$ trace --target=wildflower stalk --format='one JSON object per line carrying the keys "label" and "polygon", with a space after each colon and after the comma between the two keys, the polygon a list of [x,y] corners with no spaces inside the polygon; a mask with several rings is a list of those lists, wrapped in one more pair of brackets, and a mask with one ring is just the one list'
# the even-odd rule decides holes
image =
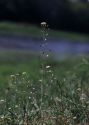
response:
{"label": "wildflower stalk", "polygon": [[[43,101],[44,91],[45,77],[45,69],[46,71],[45,62],[45,50],[47,37],[48,33],[47,32],[47,28],[48,26],[46,22],[42,22],[41,24],[42,32],[42,39],[41,52],[41,62],[42,60],[41,65],[42,76],[41,80],[42,78],[41,87],[41,100],[40,98],[41,102],[40,107],[41,114],[41,118],[43,118],[43,110],[42,112],[43,106]],[[43,121],[44,123],[44,120]]]}

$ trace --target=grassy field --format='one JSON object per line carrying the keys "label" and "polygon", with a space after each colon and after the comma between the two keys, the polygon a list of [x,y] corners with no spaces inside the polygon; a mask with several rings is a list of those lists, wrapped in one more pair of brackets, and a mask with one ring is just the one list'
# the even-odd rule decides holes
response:
{"label": "grassy field", "polygon": [[[83,57],[69,58],[65,60],[57,61],[53,59],[53,57],[48,56],[44,59],[44,53],[41,55],[29,52],[30,51],[7,51],[3,50],[5,51],[0,51],[0,125],[88,125],[89,121],[89,57]],[[0,23],[0,34],[2,35],[9,35],[13,34],[20,35],[25,35],[33,37],[40,37],[39,34],[41,35],[40,28],[32,26],[28,26],[27,24],[23,25],[22,24],[18,25],[19,24],[4,23]],[[60,36],[63,38],[74,40],[81,40],[82,37],[85,41],[89,38],[87,36],[83,36],[76,34],[53,31],[50,31],[50,37],[51,35],[55,38],[60,38]],[[8,34],[7,33],[8,30]]]}
{"label": "grassy field", "polygon": [[[21,73],[23,72],[27,72],[31,78],[31,79],[38,78],[39,69],[41,64],[40,64],[41,62],[39,58],[40,58],[38,54],[32,53],[28,51],[1,51],[0,54],[0,83],[1,83],[0,85],[3,85],[3,83],[6,83],[8,79],[6,78],[13,74],[15,74],[21,72]],[[71,57],[65,60],[65,59],[62,61],[57,61],[52,58],[54,57],[51,57],[51,58],[43,62],[46,63],[46,61],[48,65],[51,65],[54,71],[59,78],[59,76],[63,76],[68,72],[66,71],[71,71],[71,72],[73,71],[77,73],[78,69],[80,70],[82,70],[81,67],[77,68],[79,67],[77,66],[81,66],[83,62],[83,57],[78,58],[77,56],[77,60],[74,56],[74,58],[71,58]],[[84,67],[84,70],[88,72],[88,69]]]}
{"label": "grassy field", "polygon": [[[41,27],[34,26],[29,24],[24,24],[5,22],[1,22],[0,25],[0,34],[3,35],[19,35],[23,36],[21,35],[35,37],[40,37],[42,36],[41,31]],[[83,41],[89,41],[89,35],[87,34],[76,33],[61,31],[56,31],[51,29],[51,30],[49,29],[48,31],[49,37],[53,38],[57,38],[55,39],[59,38],[73,40],[83,42],[81,41],[85,42]],[[50,26],[49,27],[50,29]]]}
{"label": "grassy field", "polygon": [[0,108],[0,125],[43,125],[41,124],[48,125],[73,125],[82,124],[86,125],[89,121],[89,70],[88,72],[89,65],[89,61],[88,57],[76,58],[70,58],[70,59],[58,62],[59,61],[55,61],[51,58],[50,60],[45,60],[41,59],[36,54],[36,57],[33,53],[25,52],[16,52],[12,51],[12,52],[2,51],[0,54]]}

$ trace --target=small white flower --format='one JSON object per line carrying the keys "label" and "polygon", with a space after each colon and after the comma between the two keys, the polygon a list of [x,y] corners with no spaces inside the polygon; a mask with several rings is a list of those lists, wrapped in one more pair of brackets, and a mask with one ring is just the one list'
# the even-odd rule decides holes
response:
{"label": "small white flower", "polygon": [[47,23],[45,22],[41,22],[41,26],[46,27]]}
{"label": "small white flower", "polygon": [[0,102],[0,104],[2,104],[6,101],[2,99],[1,99]]}
{"label": "small white flower", "polygon": [[42,82],[42,79],[40,79],[39,82]]}
{"label": "small white flower", "polygon": [[46,41],[48,39],[45,38],[44,40]]}
{"label": "small white flower", "polygon": [[30,95],[28,98],[31,99]]}
{"label": "small white flower", "polygon": [[50,66],[46,66],[46,69],[50,68]]}
{"label": "small white flower", "polygon": [[49,57],[48,53],[46,56],[47,57]]}
{"label": "small white flower", "polygon": [[11,107],[10,107],[7,109],[11,110]]}
{"label": "small white flower", "polygon": [[1,99],[0,102],[4,102],[6,100]]}
{"label": "small white flower", "polygon": [[4,115],[3,116],[2,114],[1,119],[4,119]]}
{"label": "small white flower", "polygon": [[76,115],[75,117],[72,118],[75,119],[76,119]]}
{"label": "small white flower", "polygon": [[16,76],[14,75],[10,75],[11,78],[14,78]]}
{"label": "small white flower", "polygon": [[80,101],[82,101],[86,100],[87,97],[86,94],[82,93],[80,97]]}
{"label": "small white flower", "polygon": [[18,108],[18,105],[15,105],[15,108]]}
{"label": "small white flower", "polygon": [[26,75],[26,72],[23,72],[22,75]]}

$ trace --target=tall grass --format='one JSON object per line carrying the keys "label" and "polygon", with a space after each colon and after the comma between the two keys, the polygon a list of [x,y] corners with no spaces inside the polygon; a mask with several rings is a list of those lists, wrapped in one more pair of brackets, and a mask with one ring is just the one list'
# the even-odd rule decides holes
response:
{"label": "tall grass", "polygon": [[89,74],[88,70],[86,70],[89,66],[89,61],[85,60],[73,67],[73,71],[71,70],[67,70],[64,74],[63,76],[58,75],[57,77],[51,67],[52,66],[45,66],[43,72],[42,69],[37,72],[41,72],[40,73],[37,79],[31,79],[29,75],[25,72],[20,73],[12,75],[10,75],[8,82],[8,86],[3,89],[0,93],[1,93],[0,100],[0,124],[3,125],[24,125],[28,124],[35,125],[43,124],[50,125],[73,125],[82,124],[86,125],[89,121],[89,97],[88,99],[89,93],[89,86],[88,81],[89,83],[89,77],[88,79]]}

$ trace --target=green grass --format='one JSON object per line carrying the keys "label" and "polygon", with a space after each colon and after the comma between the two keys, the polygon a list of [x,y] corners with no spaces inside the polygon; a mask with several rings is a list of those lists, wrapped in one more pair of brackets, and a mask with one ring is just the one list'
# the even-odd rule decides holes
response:
{"label": "green grass", "polygon": [[[69,58],[65,60],[59,61],[55,60],[51,57],[47,59],[40,58],[39,54],[28,52],[30,51],[0,51],[0,125],[55,125],[82,125],[80,124],[86,125],[89,121],[89,66],[89,57],[83,57]],[[35,27],[26,25],[26,26],[22,25],[7,23],[2,23],[0,27],[1,31],[5,32],[7,35],[7,31],[11,34],[15,33],[21,35],[28,35],[38,37],[40,33],[40,29]],[[61,32],[54,31],[50,31],[50,35],[57,38],[58,37],[68,38],[69,39],[74,40],[74,38],[78,40],[81,38],[79,35]],[[84,39],[86,38],[83,35]]]}
{"label": "green grass", "polygon": [[8,76],[12,75],[10,74],[15,74],[21,72],[25,72],[25,71],[29,73],[29,74],[33,79],[35,76],[35,79],[37,75],[36,75],[37,73],[39,62],[37,58],[38,57],[34,55],[36,54],[32,53],[19,51],[16,52],[14,51],[1,51],[0,54],[0,85],[7,82],[8,78]]}
{"label": "green grass", "polygon": [[[15,74],[21,72],[27,72],[31,78],[32,79],[37,78],[38,76],[40,65],[39,55],[34,53],[22,51],[1,51],[0,54],[0,83],[1,83],[0,85],[7,82],[8,78],[11,74]],[[46,63],[47,62],[48,65],[51,65],[54,71],[57,76],[63,76],[68,72],[75,72],[76,70],[76,74],[78,70],[83,70],[81,67],[81,66],[83,62],[83,60],[88,60],[85,57],[85,59],[82,58],[84,57],[80,57],[72,58],[71,57],[65,60],[65,59],[62,61],[57,61],[53,59],[53,57],[48,60],[43,63]],[[84,67],[85,68],[83,69],[88,72],[88,69]]]}
{"label": "green grass", "polygon": [[[71,58],[67,60],[59,61],[55,61],[51,58],[48,60],[39,60],[39,56],[38,56],[33,53],[18,51],[17,52],[13,51],[3,51],[0,54],[0,125],[18,125],[18,123],[22,125],[26,121],[32,125],[40,125],[46,122],[46,125],[62,125],[67,124],[65,125],[70,125],[84,124],[88,122],[89,110],[89,77],[89,57]],[[50,68],[45,68],[48,67]]]}
{"label": "green grass", "polygon": [[[27,36],[36,37],[40,37],[42,36],[41,32],[41,28],[39,28],[39,27],[28,24],[15,23],[7,22],[1,22],[0,25],[0,34],[3,35],[19,35],[24,36],[22,35]],[[79,42],[89,40],[89,38],[88,34],[74,33],[70,32],[62,31],[49,30],[48,34],[49,32],[49,37],[53,38],[57,38],[55,39],[59,38],[73,40],[77,41],[75,40],[77,40],[81,41]]]}

